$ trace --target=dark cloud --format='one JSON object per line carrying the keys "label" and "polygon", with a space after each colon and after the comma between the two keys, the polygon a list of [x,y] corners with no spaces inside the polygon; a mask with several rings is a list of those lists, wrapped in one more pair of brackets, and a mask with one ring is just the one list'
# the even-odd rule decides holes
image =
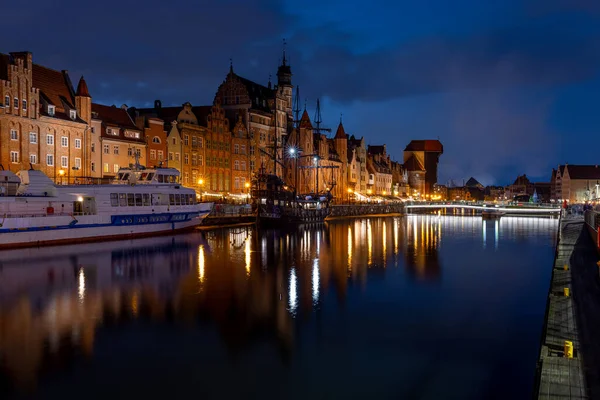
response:
{"label": "dark cloud", "polygon": [[583,36],[573,32],[548,26],[543,26],[536,29],[529,28],[498,31],[487,34],[459,38],[437,37],[422,39],[392,49],[365,54],[354,54],[346,47],[338,46],[320,47],[314,55],[302,61],[299,74],[310,78],[311,86],[319,89],[320,93],[340,101],[389,99],[401,96],[410,96],[428,93],[529,85],[534,86],[553,86],[586,80],[598,74],[600,70],[600,36]]}

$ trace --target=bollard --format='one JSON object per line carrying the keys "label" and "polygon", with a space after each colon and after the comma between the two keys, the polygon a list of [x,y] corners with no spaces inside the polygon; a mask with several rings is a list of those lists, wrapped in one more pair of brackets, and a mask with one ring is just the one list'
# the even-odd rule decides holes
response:
{"label": "bollard", "polygon": [[567,358],[573,358],[573,345],[572,341],[565,341],[564,344],[564,357]]}
{"label": "bollard", "polygon": [[567,269],[569,269],[567,264],[564,265],[564,270],[567,271],[569,270]]}
{"label": "bollard", "polygon": [[569,297],[570,295],[570,289],[567,287],[566,286],[563,290],[563,292],[565,297]]}

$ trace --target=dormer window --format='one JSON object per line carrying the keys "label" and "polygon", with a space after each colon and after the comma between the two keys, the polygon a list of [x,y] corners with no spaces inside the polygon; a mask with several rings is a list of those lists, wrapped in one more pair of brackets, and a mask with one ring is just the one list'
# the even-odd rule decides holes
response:
{"label": "dormer window", "polygon": [[70,110],[70,118],[73,120],[75,120],[77,116],[76,110]]}
{"label": "dormer window", "polygon": [[53,105],[48,105],[48,115],[50,116],[54,116],[55,114],[55,106]]}

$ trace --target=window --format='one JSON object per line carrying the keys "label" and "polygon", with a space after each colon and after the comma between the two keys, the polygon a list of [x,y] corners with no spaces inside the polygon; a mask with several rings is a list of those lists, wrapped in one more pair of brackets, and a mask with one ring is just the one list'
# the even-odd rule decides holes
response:
{"label": "window", "polygon": [[241,154],[246,154],[246,147],[245,145],[241,145],[241,150],[240,148]]}
{"label": "window", "polygon": [[91,143],[91,152],[95,152],[95,143]]}
{"label": "window", "polygon": [[192,139],[192,147],[197,147],[197,137],[193,136]]}
{"label": "window", "polygon": [[113,171],[114,173],[118,173],[119,169],[119,165],[118,164],[114,164],[113,167]]}
{"label": "window", "polygon": [[158,144],[162,143],[161,142],[160,138],[156,136],[154,138],[153,136],[152,142]]}
{"label": "window", "polygon": [[173,159],[173,153],[171,152],[169,152],[169,156],[167,157],[169,157],[169,161],[172,161]]}
{"label": "window", "polygon": [[243,161],[241,163],[241,170],[244,171],[246,170],[246,163],[247,162]]}
{"label": "window", "polygon": [[55,106],[53,105],[48,105],[48,115],[50,116],[54,116],[55,112]]}
{"label": "window", "polygon": [[119,206],[119,201],[118,194],[116,193],[111,193],[110,195],[111,205],[112,207],[116,207]]}
{"label": "window", "polygon": [[173,138],[172,141],[173,145],[176,145],[176,138]]}
{"label": "window", "polygon": [[37,164],[37,155],[35,154],[30,154],[29,160],[31,164]]}
{"label": "window", "polygon": [[94,134],[95,132],[95,127],[91,127],[91,133]]}
{"label": "window", "polygon": [[5,107],[9,108],[10,106],[10,96],[6,95],[5,98],[5,104],[4,102]]}
{"label": "window", "polygon": [[234,154],[239,154],[239,146],[240,145],[236,144],[234,146]]}
{"label": "window", "polygon": [[203,157],[204,156],[200,155],[198,157],[198,165],[201,166],[203,165]]}
{"label": "window", "polygon": [[37,144],[37,133],[33,132],[30,132],[29,136],[30,138],[30,143],[33,144]]}
{"label": "window", "polygon": [[96,172],[95,163],[96,162],[91,162],[91,170],[92,172]]}
{"label": "window", "polygon": [[184,164],[188,165],[189,163],[189,155],[190,154],[186,153],[184,155]]}
{"label": "window", "polygon": [[203,146],[203,138],[201,137],[199,138],[198,139],[198,145],[201,149]]}
{"label": "window", "polygon": [[10,154],[10,159],[12,163],[18,163],[19,161],[19,153],[15,151],[11,151]]}
{"label": "window", "polygon": [[142,149],[139,148],[135,149],[135,152],[136,156],[140,157],[141,159],[141,150]]}
{"label": "window", "polygon": [[189,174],[190,173],[186,172],[184,174],[184,183],[186,186],[189,182]]}
{"label": "window", "polygon": [[46,160],[47,165],[49,166],[53,166],[54,164],[54,156],[52,154],[48,154]]}
{"label": "window", "polygon": [[11,140],[18,140],[18,134],[16,130],[11,130],[10,132],[10,136]]}
{"label": "window", "polygon": [[254,155],[255,153],[255,148],[254,146],[250,146],[250,155]]}
{"label": "window", "polygon": [[125,131],[125,137],[129,138],[138,139],[140,138],[140,133],[138,132]]}
{"label": "window", "polygon": [[14,108],[17,109],[19,108],[19,100],[16,96],[14,99]]}
{"label": "window", "polygon": [[155,160],[156,158],[156,150],[152,149],[150,151],[150,158],[151,160]]}
{"label": "window", "polygon": [[240,188],[239,183],[240,183],[239,181],[239,177],[235,177],[234,182],[234,189],[238,189]]}
{"label": "window", "polygon": [[75,158],[75,167],[77,170],[81,169],[81,158]]}
{"label": "window", "polygon": [[175,161],[180,161],[180,153],[175,153]]}
{"label": "window", "polygon": [[27,109],[27,100],[22,100],[22,109],[26,111]]}
{"label": "window", "polygon": [[109,165],[108,163],[104,163],[104,167],[103,169],[104,173],[109,173],[110,169],[109,171]]}
{"label": "window", "polygon": [[250,163],[250,169],[253,171],[255,168],[255,164],[254,160],[251,160]]}
{"label": "window", "polygon": [[189,135],[184,135],[184,145],[187,145],[185,146],[189,145]]}
{"label": "window", "polygon": [[76,110],[69,110],[70,112],[70,117],[72,120],[76,119],[77,113],[76,115]]}
{"label": "window", "polygon": [[163,160],[164,158],[164,152],[162,150],[158,150],[158,160]]}
{"label": "window", "polygon": [[118,145],[114,145],[113,148],[113,154],[115,155],[119,155],[119,147]]}
{"label": "window", "polygon": [[63,137],[65,136],[61,137],[61,146],[64,147],[68,147],[68,137]]}
{"label": "window", "polygon": [[81,149],[81,139],[75,139],[75,148],[77,149]]}
{"label": "window", "polygon": [[68,168],[68,157],[66,156],[62,156],[61,159],[61,167],[64,168]]}
{"label": "window", "polygon": [[54,136],[51,134],[47,134],[47,141],[46,139],[47,145],[54,145]]}
{"label": "window", "polygon": [[239,162],[240,161],[236,160],[234,162],[234,170],[237,170],[235,171],[239,170]]}
{"label": "window", "polygon": [[129,157],[133,156],[133,150],[130,146],[128,149],[128,155]]}

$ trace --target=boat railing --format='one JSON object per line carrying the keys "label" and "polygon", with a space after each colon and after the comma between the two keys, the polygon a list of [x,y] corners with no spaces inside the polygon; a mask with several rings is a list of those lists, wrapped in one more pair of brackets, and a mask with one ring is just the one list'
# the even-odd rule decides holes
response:
{"label": "boat railing", "polygon": [[69,216],[73,217],[74,216],[95,215],[97,214],[91,213],[78,212],[70,213],[60,213],[54,212],[56,213],[38,213],[16,214],[8,214],[0,215],[0,219],[3,218],[35,218],[46,217],[65,216]]}

